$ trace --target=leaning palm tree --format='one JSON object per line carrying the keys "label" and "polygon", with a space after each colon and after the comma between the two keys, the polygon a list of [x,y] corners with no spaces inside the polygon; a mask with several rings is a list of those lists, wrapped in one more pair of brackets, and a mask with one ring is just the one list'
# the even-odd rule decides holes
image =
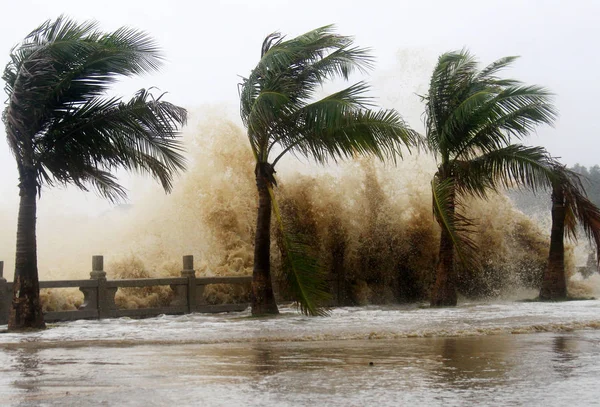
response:
{"label": "leaning palm tree", "polygon": [[110,85],[120,77],[132,76],[157,70],[162,60],[158,47],[146,33],[123,27],[109,34],[99,31],[95,22],[77,23],[62,16],[38,27],[13,49],[3,75],[8,100],[3,115],[8,144],[13,152],[18,167],[20,198],[18,218],[13,300],[9,318],[9,329],[42,328],[44,324],[40,303],[36,246],[36,213],[37,197],[45,186],[73,184],[84,190],[91,187],[108,199],[115,200],[125,197],[125,191],[112,173],[117,168],[146,172],[159,180],[166,191],[171,189],[174,174],[185,167],[177,129],[186,122],[186,110],[155,97],[148,90],[141,90],[129,101],[104,95]]}
{"label": "leaning palm tree", "polygon": [[588,199],[579,174],[567,169],[561,165],[554,165],[555,176],[550,180],[552,192],[551,196],[552,202],[552,222],[548,262],[543,276],[540,296],[540,300],[562,300],[567,299],[567,289],[564,256],[564,237],[576,239],[577,224],[581,226],[588,238],[595,246],[597,257],[600,253],[600,209]]}
{"label": "leaning palm tree", "polygon": [[470,196],[487,198],[489,192],[515,183],[534,188],[547,185],[553,161],[542,148],[512,144],[513,139],[521,140],[542,123],[551,124],[557,115],[551,101],[551,94],[543,88],[536,86],[527,86],[516,80],[498,78],[497,72],[510,65],[516,58],[510,57],[502,58],[479,71],[476,59],[466,49],[441,55],[432,74],[428,94],[422,97],[426,105],[425,111],[426,143],[438,160],[438,169],[432,181],[433,211],[441,230],[439,256],[431,299],[431,306],[453,306],[457,304],[455,253],[466,267],[478,267],[475,244],[472,238],[474,221],[466,216],[463,198]]}
{"label": "leaning palm tree", "polygon": [[255,244],[252,290],[252,315],[277,314],[278,310],[273,293],[270,272],[270,231],[272,204],[280,222],[284,252],[284,267],[291,294],[298,300],[302,313],[319,314],[321,309],[318,305],[325,298],[316,262],[307,254],[311,242],[290,234],[283,228],[273,193],[275,166],[286,153],[307,157],[320,163],[361,154],[371,154],[382,159],[398,157],[402,145],[413,145],[417,135],[407,128],[398,113],[392,110],[370,111],[374,101],[367,96],[368,86],[360,82],[316,101],[316,93],[324,82],[339,76],[346,80],[354,70],[363,71],[371,68],[373,60],[368,51],[353,46],[352,38],[335,34],[331,26],[325,26],[286,41],[278,32],[267,36],[262,45],[261,59],[247,78],[243,78],[240,94],[241,114],[256,161],[255,172],[259,198]]}

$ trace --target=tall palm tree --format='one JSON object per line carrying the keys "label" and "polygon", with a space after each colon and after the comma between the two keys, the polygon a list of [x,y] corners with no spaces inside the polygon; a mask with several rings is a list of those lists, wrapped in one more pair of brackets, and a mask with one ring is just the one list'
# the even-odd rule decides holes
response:
{"label": "tall palm tree", "polygon": [[553,161],[542,148],[512,144],[513,139],[521,140],[540,124],[552,124],[557,114],[551,102],[551,94],[543,88],[536,86],[527,86],[516,80],[498,78],[497,73],[512,63],[517,57],[502,58],[479,71],[477,61],[466,49],[441,55],[432,74],[428,94],[422,97],[426,105],[425,111],[426,143],[438,161],[438,169],[432,181],[433,211],[441,230],[439,257],[431,299],[431,306],[454,306],[457,302],[455,260],[455,253],[466,267],[477,267],[474,241],[470,238],[474,221],[466,216],[463,201],[463,197],[472,196],[486,198],[489,192],[516,183],[535,188],[548,185],[548,179]]}
{"label": "tall palm tree", "polygon": [[561,165],[554,165],[555,175],[550,183],[552,188],[552,222],[548,263],[543,276],[540,292],[540,300],[563,300],[567,298],[567,290],[564,257],[564,237],[576,238],[576,231],[578,223],[582,226],[589,240],[595,244],[597,257],[600,253],[600,209],[587,198],[584,187],[578,174]]}
{"label": "tall palm tree", "polygon": [[111,201],[125,197],[125,191],[112,173],[116,168],[146,172],[159,180],[166,191],[171,190],[174,173],[185,168],[177,129],[186,122],[186,110],[155,97],[148,90],[141,90],[129,101],[104,95],[110,85],[120,77],[137,75],[158,70],[162,57],[156,43],[145,33],[124,27],[108,34],[99,31],[95,22],[78,23],[62,16],[55,20],[46,22],[34,30],[12,51],[3,75],[8,100],[3,116],[8,142],[16,160],[19,177],[20,202],[18,218],[13,301],[9,318],[9,329],[43,328],[44,322],[40,304],[36,246],[36,213],[37,197],[45,186],[73,184],[86,191],[90,186]]}
{"label": "tall palm tree", "polygon": [[[286,153],[307,157],[320,163],[365,153],[382,158],[393,158],[400,154],[400,145],[413,145],[417,135],[407,128],[398,113],[392,110],[370,111],[374,101],[367,96],[368,86],[360,82],[316,101],[316,93],[324,82],[339,76],[346,80],[354,70],[363,71],[371,68],[373,60],[367,50],[353,46],[352,38],[335,34],[332,26],[325,26],[286,41],[278,32],[267,36],[262,45],[261,59],[247,78],[243,78],[240,92],[241,114],[256,161],[255,174],[259,198],[255,244],[252,290],[252,315],[277,314],[278,310],[273,293],[270,274],[270,229],[272,206],[275,202],[272,187],[276,185],[275,166]],[[319,284],[317,265],[307,253],[310,242],[290,238],[288,234],[283,233],[285,267],[291,292],[299,302],[301,311],[308,314],[319,314],[318,300],[323,298],[323,286]]]}

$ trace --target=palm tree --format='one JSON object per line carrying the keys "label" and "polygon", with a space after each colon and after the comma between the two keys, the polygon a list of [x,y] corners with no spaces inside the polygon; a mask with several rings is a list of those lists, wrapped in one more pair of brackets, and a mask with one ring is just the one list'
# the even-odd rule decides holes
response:
{"label": "palm tree", "polygon": [[477,267],[475,242],[471,239],[473,220],[465,216],[463,198],[469,196],[487,198],[489,192],[518,183],[535,189],[547,185],[553,161],[542,148],[512,144],[513,139],[521,140],[540,124],[551,124],[557,115],[551,101],[551,94],[543,88],[536,86],[527,86],[516,80],[499,78],[496,73],[512,63],[517,57],[505,57],[478,71],[478,62],[466,49],[441,55],[432,74],[428,94],[422,97],[426,104],[425,114],[426,142],[438,161],[438,169],[432,181],[433,211],[441,230],[440,246],[436,277],[431,296],[431,306],[454,306],[457,302],[455,260],[455,252],[466,267]]}
{"label": "palm tree", "polygon": [[564,237],[576,238],[576,231],[578,223],[582,226],[588,238],[594,242],[597,256],[600,252],[600,209],[587,198],[584,187],[578,174],[561,165],[554,165],[555,175],[551,181],[552,193],[552,222],[548,263],[543,276],[540,296],[540,300],[562,300],[567,299],[567,291],[564,258]]}
{"label": "palm tree", "polygon": [[158,70],[162,59],[156,43],[145,33],[124,27],[108,34],[99,31],[95,22],[78,23],[61,16],[55,20],[46,22],[34,30],[12,51],[3,75],[8,100],[3,115],[9,145],[17,162],[19,178],[20,202],[18,218],[13,301],[9,318],[9,329],[44,328],[44,322],[40,304],[36,246],[36,213],[37,197],[45,186],[73,184],[84,190],[91,187],[110,200],[125,198],[125,191],[112,173],[117,168],[146,172],[159,180],[166,191],[171,189],[174,174],[185,167],[177,130],[186,120],[186,110],[155,97],[148,90],[141,90],[129,101],[105,96],[106,89],[120,77],[137,75]]}
{"label": "palm tree", "polygon": [[320,314],[318,304],[323,298],[323,285],[319,283],[317,263],[306,253],[311,244],[303,239],[296,239],[285,233],[271,188],[276,185],[275,166],[287,152],[323,163],[360,154],[372,154],[379,158],[393,158],[400,154],[401,145],[413,145],[417,135],[407,128],[398,113],[392,110],[370,111],[374,101],[367,96],[368,87],[363,81],[318,100],[314,99],[321,84],[338,76],[346,80],[354,70],[365,71],[371,67],[373,61],[367,50],[353,46],[352,38],[335,34],[332,26],[325,26],[286,41],[278,32],[267,36],[262,45],[261,59],[247,78],[243,78],[240,94],[241,114],[256,161],[255,174],[259,198],[255,244],[252,290],[252,315],[277,314],[278,310],[273,293],[270,274],[270,222],[273,203],[282,229],[286,275],[292,293],[299,302],[301,311],[308,314]]}

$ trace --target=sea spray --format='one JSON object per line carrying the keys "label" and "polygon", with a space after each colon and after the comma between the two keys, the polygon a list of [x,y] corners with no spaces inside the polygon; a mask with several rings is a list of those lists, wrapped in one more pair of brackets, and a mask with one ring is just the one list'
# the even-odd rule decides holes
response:
{"label": "sea spray", "polygon": [[[179,273],[181,255],[195,254],[197,275],[250,275],[252,271],[252,247],[256,209],[256,189],[254,183],[254,161],[243,130],[215,109],[199,115],[196,124],[187,128],[185,136],[190,163],[189,169],[178,181],[171,195],[166,195],[157,187],[149,187],[135,198],[132,206],[121,207],[96,217],[58,215],[41,217],[39,239],[41,279],[88,278],[90,258],[95,254],[104,254],[109,278],[172,276]],[[328,273],[331,291],[340,304],[362,304],[425,300],[428,296],[437,257],[439,230],[431,211],[430,181],[436,168],[433,159],[423,154],[407,155],[396,165],[362,158],[325,168],[292,159],[283,160],[278,169],[279,187],[276,192],[283,212],[295,227],[311,235],[323,266]],[[548,233],[514,208],[509,200],[498,194],[487,201],[468,199],[466,208],[477,223],[477,235],[483,267],[481,271],[460,270],[459,292],[470,297],[494,297],[521,287],[537,288],[546,259]],[[154,290],[120,290],[116,298],[120,307],[163,306],[170,301],[169,287]],[[47,309],[76,307],[81,301],[81,293],[64,295],[66,290],[53,290],[43,296]],[[215,286],[205,292],[209,303],[247,299],[247,291],[225,286]],[[280,265],[279,249],[274,238],[272,249],[273,269],[277,283]],[[10,241],[3,232],[2,243]]]}
{"label": "sea spray", "polygon": [[[429,190],[423,187],[432,176],[424,171],[412,171],[416,165],[427,168],[429,158],[411,156],[396,167],[363,159],[343,165],[339,176],[299,176],[285,181],[280,189],[283,212],[300,224],[295,226],[305,234],[312,234],[314,243],[321,247],[321,260],[334,282],[332,288],[343,303],[360,304],[426,300],[433,280],[439,241],[439,229],[431,214],[431,196]],[[477,271],[460,269],[459,289],[462,294],[471,297],[495,297],[519,287],[538,287],[547,254],[547,236],[526,217],[514,208],[503,195],[493,195],[489,201],[468,199],[465,208],[476,223],[475,239],[479,244],[479,254],[483,269]]]}

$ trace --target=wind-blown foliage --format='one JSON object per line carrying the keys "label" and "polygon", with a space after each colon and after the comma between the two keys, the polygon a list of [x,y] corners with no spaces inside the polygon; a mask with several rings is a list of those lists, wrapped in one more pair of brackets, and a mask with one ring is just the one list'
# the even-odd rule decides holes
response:
{"label": "wind-blown foliage", "polygon": [[323,306],[331,299],[331,294],[327,291],[326,274],[319,262],[317,254],[308,236],[298,232],[293,232],[282,216],[272,188],[268,188],[273,202],[273,210],[277,220],[283,248],[283,266],[286,288],[294,298],[300,298],[305,300],[296,302],[304,315],[325,316],[329,315],[329,310]]}
{"label": "wind-blown foliage", "polygon": [[550,238],[550,247],[547,265],[542,280],[540,295],[541,300],[563,300],[568,298],[564,256],[564,237],[576,239],[576,231],[578,223],[582,226],[589,240],[594,242],[597,255],[597,261],[600,260],[600,215],[600,209],[591,202],[587,197],[579,175],[557,163],[554,167],[554,177],[551,181],[552,187],[552,207],[551,211],[552,223]]}
{"label": "wind-blown foliage", "polygon": [[465,207],[460,198],[453,193],[456,189],[456,182],[451,179],[439,180],[435,177],[432,182],[432,190],[433,212],[441,227],[447,230],[458,255],[461,261],[468,267],[479,268],[476,255],[477,247],[471,236],[474,232],[475,224],[472,220],[457,212],[456,209],[463,210]]}
{"label": "wind-blown foliage", "polygon": [[8,100],[2,116],[6,129],[8,143],[17,162],[21,200],[17,234],[17,249],[13,306],[9,327],[17,328],[43,326],[39,297],[35,234],[36,198],[44,186],[72,184],[84,190],[92,187],[101,195],[113,201],[124,198],[126,192],[112,173],[118,168],[148,173],[161,182],[165,191],[171,191],[174,174],[186,167],[177,131],[186,121],[186,110],[163,100],[161,95],[156,97],[148,90],[141,89],[129,100],[106,96],[106,92],[117,79],[155,71],[161,66],[162,58],[158,46],[148,34],[129,28],[121,28],[111,33],[100,32],[95,22],[78,23],[62,16],[38,27],[13,49],[3,75]]}
{"label": "wind-blown foliage", "polygon": [[[468,262],[467,267],[476,267],[473,261],[475,247],[469,235],[473,221],[464,215],[465,208],[460,204],[460,197],[471,196],[487,198],[489,191],[497,191],[502,187],[521,185],[534,189],[548,187],[552,178],[552,167],[555,161],[541,148],[512,144],[516,140],[521,140],[540,124],[551,124],[557,115],[551,101],[552,94],[542,87],[525,85],[516,80],[499,78],[497,74],[512,63],[517,57],[505,57],[480,70],[476,59],[466,50],[442,54],[431,76],[429,92],[421,98],[425,103],[426,144],[436,157],[439,165],[431,187],[434,200],[434,215],[449,239],[441,250],[447,251],[456,249],[460,259]],[[438,268],[438,276],[432,299],[432,305],[455,305],[456,298],[453,277],[446,278],[446,271]],[[440,284],[451,284],[446,292],[454,293],[454,299],[439,298]],[[446,253],[446,264],[443,268],[452,267],[453,255]]]}
{"label": "wind-blown foliage", "polygon": [[159,180],[167,192],[172,186],[172,174],[184,168],[181,144],[176,137],[178,127],[186,121],[186,110],[157,98],[149,90],[141,90],[129,101],[104,96],[109,86],[122,76],[133,76],[158,70],[162,59],[156,44],[147,34],[128,28],[121,28],[112,33],[102,33],[92,21],[80,24],[61,16],[56,21],[48,21],[28,35],[18,47],[14,48],[3,76],[6,83],[5,89],[9,97],[3,116],[7,131],[7,139],[20,169],[28,160],[36,173],[38,186],[72,183],[81,188],[92,185],[104,196],[112,200],[124,197],[124,191],[110,172],[118,167],[147,172]]}
{"label": "wind-blown foliage", "polygon": [[[257,184],[266,206],[268,187],[275,185],[274,167],[287,152],[311,159],[323,164],[329,161],[353,157],[359,154],[371,154],[381,159],[388,158],[394,160],[401,155],[401,146],[413,146],[418,138],[417,134],[407,127],[398,113],[392,110],[371,111],[375,101],[367,95],[369,87],[362,81],[319,100],[314,99],[323,82],[339,77],[347,81],[353,72],[365,72],[374,65],[369,50],[353,46],[352,38],[335,34],[332,26],[324,26],[287,41],[278,32],[267,36],[263,43],[260,61],[247,78],[243,78],[240,88],[240,115],[247,129],[249,141],[257,163]],[[318,289],[296,290],[302,311],[312,314],[316,311],[306,293],[318,293]],[[259,259],[255,252],[255,277],[269,268],[269,259]],[[293,279],[309,284],[313,281],[320,286],[316,279],[298,276]],[[298,261],[303,257],[287,254],[288,263]],[[264,241],[256,242],[256,247],[267,244],[268,234],[263,234]],[[292,272],[308,269],[304,267],[285,267]],[[314,277],[320,273],[311,272]],[[294,252],[299,252],[300,244]],[[253,310],[259,306],[253,304]]]}
{"label": "wind-blown foliage", "polygon": [[586,236],[590,241],[594,242],[598,261],[600,264],[600,209],[588,198],[580,176],[576,173],[563,166],[557,166],[556,170],[559,174],[555,183],[556,187],[562,188],[566,210],[565,225],[565,237],[576,239],[577,225],[581,226]]}

